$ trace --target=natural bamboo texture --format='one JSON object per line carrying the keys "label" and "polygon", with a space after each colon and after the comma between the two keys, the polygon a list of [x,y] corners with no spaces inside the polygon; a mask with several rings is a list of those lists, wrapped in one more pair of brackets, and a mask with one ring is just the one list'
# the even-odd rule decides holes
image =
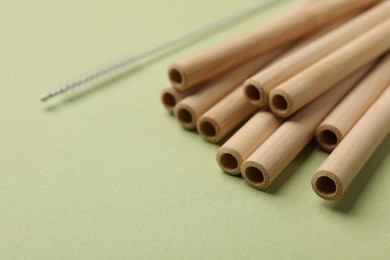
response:
{"label": "natural bamboo texture", "polygon": [[198,132],[203,138],[212,143],[217,143],[222,140],[225,136],[256,111],[258,109],[250,104],[245,98],[242,87],[239,87],[232,92],[204,113],[198,120],[197,124],[197,128]]}
{"label": "natural bamboo texture", "polygon": [[271,90],[295,75],[339,48],[350,41],[356,38],[376,25],[388,18],[390,13],[390,1],[384,1],[371,9],[363,13],[320,38],[316,40],[311,44],[306,47],[296,51],[291,55],[279,60],[249,79],[245,83],[245,91],[247,99],[253,104],[258,107],[264,107],[268,102],[268,95]]}
{"label": "natural bamboo texture", "polygon": [[[197,125],[197,129],[203,138],[212,143],[218,143],[228,134],[243,122],[258,109],[247,101],[243,89],[243,85],[235,90],[213,106],[198,119]],[[337,25],[333,24],[332,26],[328,26],[320,32],[309,36],[296,44],[282,55],[265,68],[265,69],[284,57],[288,56],[312,43],[314,40],[330,30]]]}
{"label": "natural bamboo texture", "polygon": [[331,151],[342,141],[345,136],[365,112],[376,99],[377,99],[390,83],[390,52],[382,60],[364,79],[347,95],[316,129],[315,133],[315,137],[320,146],[327,151]]}
{"label": "natural bamboo texture", "polygon": [[184,92],[178,92],[177,90],[170,86],[166,87],[161,91],[161,100],[164,106],[168,111],[169,112],[173,114],[174,110],[174,108],[178,102],[185,98],[186,96],[190,95],[192,91],[191,90]]}
{"label": "natural bamboo texture", "polygon": [[278,118],[268,111],[259,111],[254,115],[224,144],[220,148],[217,153],[217,161],[221,169],[226,173],[232,175],[238,175],[241,173],[240,168],[242,164],[282,123],[282,119]]}
{"label": "natural bamboo texture", "polygon": [[288,46],[283,46],[259,57],[226,73],[219,77],[203,85],[201,89],[193,94],[186,97],[176,104],[174,111],[175,116],[183,127],[187,129],[194,129],[196,126],[197,119],[211,107],[228,94],[239,86],[249,77],[255,73],[288,49]]}
{"label": "natural bamboo texture", "polygon": [[168,71],[168,75],[173,86],[180,91],[183,91],[210,79],[255,57],[285,44],[290,43],[326,25],[330,22],[340,19],[353,13],[359,12],[381,1],[379,0],[319,0],[314,4],[303,5],[299,8],[293,9],[279,16],[257,29],[243,35],[237,37],[178,62],[171,65]]}
{"label": "natural bamboo texture", "polygon": [[333,200],[341,197],[350,184],[379,145],[390,132],[390,85],[367,111],[319,168],[312,178],[312,187],[317,195],[324,199]]}
{"label": "natural bamboo texture", "polygon": [[241,172],[246,182],[253,187],[261,190],[266,189],[309,142],[313,137],[315,128],[327,115],[345,95],[350,89],[352,89],[371,67],[366,66],[339,84],[334,88],[300,111],[279,127],[241,166]]}
{"label": "natural bamboo texture", "polygon": [[324,93],[331,88],[338,82],[359,68],[375,59],[390,49],[390,18],[389,18],[360,36],[295,76],[272,90],[270,93],[270,100],[269,104],[272,112],[281,117],[288,117]]}

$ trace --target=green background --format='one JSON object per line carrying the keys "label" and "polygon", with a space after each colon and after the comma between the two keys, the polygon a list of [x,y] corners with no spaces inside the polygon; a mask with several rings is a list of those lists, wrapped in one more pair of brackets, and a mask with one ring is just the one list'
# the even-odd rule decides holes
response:
{"label": "green background", "polygon": [[108,85],[86,90],[42,105],[38,100],[39,94],[54,87],[63,80],[104,62],[142,50],[249,5],[255,1],[205,1],[123,1],[74,1],[2,1],[0,12],[1,45],[0,52],[0,127],[0,259],[199,259],[203,258],[218,259],[302,258],[321,259],[384,259],[390,255],[390,169],[389,136],[382,144],[342,199],[335,202],[323,201],[314,194],[310,185],[311,176],[327,155],[312,142],[294,161],[268,191],[262,192],[249,187],[242,179],[222,174],[215,161],[216,145],[208,144],[193,132],[184,131],[164,109],[159,100],[160,89],[168,84],[166,69],[169,63],[254,27],[289,6],[292,1],[280,5],[187,47],[158,57]]}

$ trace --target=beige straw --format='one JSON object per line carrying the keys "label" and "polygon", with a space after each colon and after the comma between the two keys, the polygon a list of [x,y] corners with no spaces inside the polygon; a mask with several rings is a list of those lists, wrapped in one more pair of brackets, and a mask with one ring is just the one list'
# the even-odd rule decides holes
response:
{"label": "beige straw", "polygon": [[233,175],[240,175],[240,168],[242,164],[282,123],[282,119],[278,118],[268,111],[259,111],[254,115],[217,151],[217,161],[220,167],[225,173]]}
{"label": "beige straw", "polygon": [[357,85],[337,106],[317,128],[315,132],[315,136],[317,141],[324,150],[331,151],[336,147],[365,112],[387,87],[390,83],[390,54],[387,54],[369,75]]}
{"label": "beige straw", "polygon": [[288,117],[301,108],[312,101],[331,88],[338,82],[349,75],[360,67],[370,62],[384,53],[390,48],[390,18],[373,28],[308,68],[282,84],[275,88],[270,93],[270,100],[269,104],[272,112],[281,117]]}
{"label": "beige straw", "polygon": [[312,178],[312,187],[317,195],[324,199],[330,200],[339,199],[361,169],[390,131],[390,85],[361,118],[345,137],[319,168]]}
{"label": "beige straw", "polygon": [[174,111],[175,116],[183,127],[187,129],[194,129],[198,118],[211,107],[232,91],[242,84],[246,79],[268,64],[286,50],[289,48],[287,47],[281,47],[277,49],[261,56],[239,67],[234,69],[211,81],[203,85],[202,89],[200,89],[193,94],[186,97],[176,104]]}
{"label": "beige straw", "polygon": [[214,47],[171,65],[168,71],[168,75],[171,81],[172,85],[180,91],[183,91],[214,77],[249,60],[285,44],[290,43],[322,27],[332,21],[340,19],[353,13],[359,12],[381,1],[379,0],[319,0],[314,4],[310,4],[301,6],[281,15],[255,30],[232,39]]}
{"label": "beige straw", "polygon": [[208,141],[213,143],[217,143],[227,135],[231,131],[246,119],[258,109],[250,104],[245,98],[242,87],[239,87],[216,104],[204,113],[198,120],[197,125],[197,129],[201,136]]}
{"label": "beige straw", "polygon": [[310,141],[313,137],[315,128],[321,121],[345,95],[367,72],[371,66],[366,66],[339,84],[331,90],[303,109],[280,126],[241,166],[241,172],[246,182],[253,187],[262,190],[268,187],[277,177],[282,171],[298,154]]}
{"label": "beige straw", "polygon": [[[241,86],[228,95],[212,107],[200,117],[199,117],[197,125],[198,132],[208,141],[213,143],[217,143],[238,126],[258,109],[252,105],[247,101],[243,90],[243,86]],[[321,32],[309,36],[296,44],[284,54],[279,57],[269,65],[265,69],[287,56],[292,55],[294,52],[306,47],[316,39],[333,28],[334,24],[321,30]]]}
{"label": "beige straw", "polygon": [[372,28],[389,17],[390,11],[390,1],[385,1],[376,6],[339,27],[338,28],[317,40],[310,45],[295,52],[289,56],[279,60],[249,79],[245,83],[245,89],[246,95],[249,101],[256,106],[261,108],[268,103],[268,95],[271,90],[295,75],[326,56],[345,44]]}
{"label": "beige straw", "polygon": [[185,92],[178,92],[177,90],[170,86],[166,87],[161,91],[161,100],[164,106],[169,112],[173,114],[174,110],[174,108],[178,102],[185,98],[186,96],[190,95],[193,91],[190,90]]}

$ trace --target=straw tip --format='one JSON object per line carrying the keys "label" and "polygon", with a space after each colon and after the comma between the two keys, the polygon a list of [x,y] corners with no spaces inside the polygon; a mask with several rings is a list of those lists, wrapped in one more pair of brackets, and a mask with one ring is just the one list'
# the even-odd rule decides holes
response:
{"label": "straw tip", "polygon": [[318,170],[313,176],[311,180],[312,189],[317,195],[323,199],[328,200],[335,200],[339,198],[342,194],[344,189],[341,181],[338,176],[337,177],[334,173],[327,170]]}

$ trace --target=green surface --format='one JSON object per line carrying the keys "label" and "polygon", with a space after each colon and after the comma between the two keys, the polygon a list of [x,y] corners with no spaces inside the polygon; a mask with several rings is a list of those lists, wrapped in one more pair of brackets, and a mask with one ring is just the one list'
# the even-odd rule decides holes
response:
{"label": "green surface", "polygon": [[59,81],[116,57],[141,50],[245,6],[254,1],[173,1],[52,1],[3,1],[0,10],[1,47],[0,104],[0,259],[265,259],[300,258],[319,259],[386,259],[390,254],[390,158],[388,137],[341,200],[332,204],[320,199],[311,191],[310,177],[326,156],[314,143],[307,147],[267,192],[261,192],[247,186],[242,179],[225,175],[219,169],[215,161],[217,146],[206,143],[196,134],[182,130],[160,104],[159,95],[161,88],[167,84],[166,67],[171,62],[255,26],[287,6],[280,6],[193,45],[162,57],[155,62],[137,69],[108,86],[93,89],[69,99],[61,98],[44,106],[37,101],[39,94],[56,86]]}

